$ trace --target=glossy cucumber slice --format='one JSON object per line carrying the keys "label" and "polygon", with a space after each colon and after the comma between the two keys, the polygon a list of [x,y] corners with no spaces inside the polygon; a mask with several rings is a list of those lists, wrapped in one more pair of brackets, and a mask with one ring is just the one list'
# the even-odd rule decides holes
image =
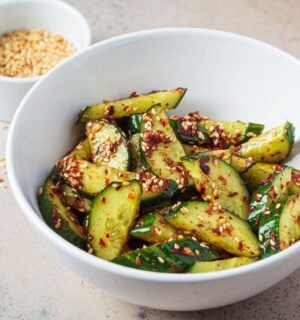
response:
{"label": "glossy cucumber slice", "polygon": [[250,158],[250,160],[248,157],[248,159],[236,156],[237,155],[232,155],[231,158],[231,165],[238,173],[242,173],[246,171],[252,166],[254,165],[254,161]]}
{"label": "glossy cucumber slice", "polygon": [[62,194],[61,193],[60,185],[55,184],[52,179],[48,178],[45,183],[39,196],[38,200],[40,211],[48,226],[65,239],[75,245],[81,248],[85,247],[85,230],[78,222],[75,215],[70,208],[68,209],[63,203],[61,199]]}
{"label": "glossy cucumber slice", "polygon": [[248,221],[254,231],[256,232],[260,223],[261,218],[266,215],[270,215],[271,213],[270,207],[285,198],[288,194],[288,188],[290,184],[292,177],[291,178],[292,170],[290,167],[286,167],[283,171],[276,174],[272,180],[267,183],[263,185],[258,187],[256,191],[254,191],[251,202],[249,208],[249,214]]}
{"label": "glossy cucumber slice", "polygon": [[141,193],[142,191],[139,182],[135,180],[123,183],[115,182],[106,187],[93,201],[93,204],[90,212],[88,224],[88,237],[89,243],[97,256],[107,260],[111,260],[119,256],[125,243],[127,242],[130,230],[135,220],[138,213]]}
{"label": "glossy cucumber slice", "polygon": [[92,202],[91,200],[78,193],[77,190],[65,184],[62,184],[61,189],[63,198],[67,206],[69,206],[79,211],[80,212],[87,213],[89,212],[91,208]]}
{"label": "glossy cucumber slice", "polygon": [[143,115],[143,118],[141,126],[141,153],[143,161],[146,165],[149,171],[151,171],[157,176],[166,179],[173,179],[181,188],[189,183],[189,177],[181,162],[181,157],[185,155],[185,153],[181,145],[173,131],[169,123],[169,121],[163,109],[158,105],[153,107]]}
{"label": "glossy cucumber slice", "polygon": [[251,139],[250,140],[235,148],[231,148],[234,154],[247,158],[250,157],[256,161],[261,161],[269,163],[277,163],[283,161],[290,153],[292,149],[294,142],[294,126],[290,122],[286,122],[286,123],[282,125]]}
{"label": "glossy cucumber slice", "polygon": [[185,167],[194,180],[195,185],[201,196],[205,201],[218,203],[225,209],[231,212],[245,220],[248,216],[249,195],[244,183],[237,172],[232,167],[222,160],[214,156],[204,154],[206,155],[200,155],[196,158],[184,157],[182,161]]}
{"label": "glossy cucumber slice", "polygon": [[125,135],[118,126],[106,120],[87,121],[86,128],[86,134],[88,138],[92,155],[92,161],[97,164],[103,164],[122,170],[128,170],[130,167],[130,156],[127,139]]}
{"label": "glossy cucumber slice", "polygon": [[216,204],[211,204],[199,201],[189,201],[178,207],[175,211],[165,215],[166,221],[182,232],[188,232],[200,240],[207,242],[217,247],[225,250],[237,256],[256,257],[260,255],[260,249],[257,238],[256,238],[248,224],[238,217],[222,209]]}
{"label": "glossy cucumber slice", "polygon": [[214,260],[218,258],[218,254],[213,251],[206,244],[205,246],[194,240],[189,238],[184,238],[155,245],[129,252],[113,260],[115,263],[129,267],[149,271],[176,273],[183,272],[197,261]]}
{"label": "glossy cucumber slice", "polygon": [[146,112],[150,107],[156,104],[161,104],[162,109],[171,109],[176,108],[186,92],[186,88],[178,88],[162,91],[158,91],[147,94],[124,99],[111,102],[106,102],[101,104],[97,104],[86,107],[82,112],[79,117],[79,122],[85,122],[89,120],[95,120],[104,118],[109,119],[122,118],[133,114],[142,113]]}
{"label": "glossy cucumber slice", "polygon": [[244,181],[245,181],[248,188],[251,192],[261,185],[266,183],[274,178],[274,175],[280,172],[284,169],[284,165],[266,163],[262,162],[256,162],[245,171],[242,173],[242,177]]}
{"label": "glossy cucumber slice", "polygon": [[262,217],[259,227],[259,239],[261,247],[263,251],[263,256],[264,258],[274,254],[279,251],[283,250],[300,239],[300,200],[299,195],[294,195],[283,200],[272,206],[270,215]]}
{"label": "glossy cucumber slice", "polygon": [[235,258],[230,258],[222,260],[210,261],[202,261],[197,262],[190,268],[189,268],[188,272],[195,273],[212,272],[225,270],[249,264],[254,262],[258,259],[253,258],[243,257],[233,257]]}
{"label": "glossy cucumber slice", "polygon": [[67,156],[58,162],[57,167],[59,168],[61,177],[65,180],[67,184],[78,190],[82,193],[86,194],[90,196],[95,196],[101,191],[109,184],[114,181],[118,181],[121,182],[131,180],[136,178],[136,173],[129,172],[121,170],[106,165],[102,165],[95,164],[85,160],[80,159],[74,156]]}

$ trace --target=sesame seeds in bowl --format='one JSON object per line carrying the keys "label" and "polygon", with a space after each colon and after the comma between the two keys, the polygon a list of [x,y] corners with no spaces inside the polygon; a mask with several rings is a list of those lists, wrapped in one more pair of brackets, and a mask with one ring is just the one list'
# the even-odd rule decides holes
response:
{"label": "sesame seeds in bowl", "polygon": [[35,77],[43,75],[54,67],[64,59],[74,54],[77,50],[74,45],[67,40],[63,36],[41,29],[24,29],[20,30],[8,32],[0,36],[0,75],[8,77],[19,77],[23,78],[28,77]]}

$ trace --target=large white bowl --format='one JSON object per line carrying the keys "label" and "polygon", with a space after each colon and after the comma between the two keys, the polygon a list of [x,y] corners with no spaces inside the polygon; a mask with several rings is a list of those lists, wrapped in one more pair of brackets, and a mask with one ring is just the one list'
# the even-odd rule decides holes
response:
{"label": "large white bowl", "polygon": [[300,266],[300,242],[272,257],[250,265],[226,271],[203,274],[166,274],[140,271],[116,265],[90,255],[67,242],[48,227],[40,216],[36,198],[36,191],[43,182],[53,164],[76,140],[74,119],[81,107],[104,99],[114,99],[126,96],[132,91],[145,92],[152,90],[182,86],[190,89],[175,113],[183,114],[195,110],[218,119],[241,119],[266,123],[269,127],[290,119],[300,128],[299,108],[300,102],[300,62],[293,57],[267,44],[241,36],[218,31],[194,29],[167,29],[140,32],[121,36],[104,41],[93,46],[83,53],[67,61],[50,73],[31,90],[23,101],[15,116],[9,133],[7,153],[9,180],[16,199],[25,216],[40,239],[65,264],[94,285],[122,300],[138,305],[167,310],[191,310],[217,307],[243,300],[269,288],[286,277]]}

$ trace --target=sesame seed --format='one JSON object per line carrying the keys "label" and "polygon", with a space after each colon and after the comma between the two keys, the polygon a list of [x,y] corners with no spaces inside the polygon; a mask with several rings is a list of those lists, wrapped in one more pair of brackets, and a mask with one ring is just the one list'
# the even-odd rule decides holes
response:
{"label": "sesame seed", "polygon": [[165,264],[165,261],[162,257],[158,256],[157,258],[159,262],[163,264],[164,262]]}
{"label": "sesame seed", "polygon": [[279,209],[281,207],[281,203],[277,203],[276,205],[276,209]]}
{"label": "sesame seed", "polygon": [[264,235],[260,234],[258,236],[259,241],[263,241],[263,236]]}
{"label": "sesame seed", "polygon": [[270,242],[271,246],[275,246],[276,244],[276,242],[272,239],[270,239]]}

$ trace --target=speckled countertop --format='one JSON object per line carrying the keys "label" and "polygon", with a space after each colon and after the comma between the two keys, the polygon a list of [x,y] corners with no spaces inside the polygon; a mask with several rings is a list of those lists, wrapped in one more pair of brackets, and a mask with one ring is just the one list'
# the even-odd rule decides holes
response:
{"label": "speckled countertop", "polygon": [[[13,319],[49,319],[72,320],[86,319],[93,320],[112,319],[181,320],[232,320],[236,319],[243,320],[249,319],[282,320],[300,319],[300,269],[288,278],[269,290],[253,298],[237,304],[213,310],[182,313],[157,311],[127,304],[117,300],[92,287],[62,265],[39,243],[20,212],[6,182],[0,185],[0,319],[8,320]],[[90,22],[94,42],[122,33],[150,28],[167,27],[199,27],[220,29],[239,33],[260,39],[275,45],[300,58],[300,0],[150,0],[71,0],[70,2],[84,13]],[[7,132],[7,126],[0,123],[0,156],[4,155]],[[0,176],[6,179],[4,167],[0,167]]]}

